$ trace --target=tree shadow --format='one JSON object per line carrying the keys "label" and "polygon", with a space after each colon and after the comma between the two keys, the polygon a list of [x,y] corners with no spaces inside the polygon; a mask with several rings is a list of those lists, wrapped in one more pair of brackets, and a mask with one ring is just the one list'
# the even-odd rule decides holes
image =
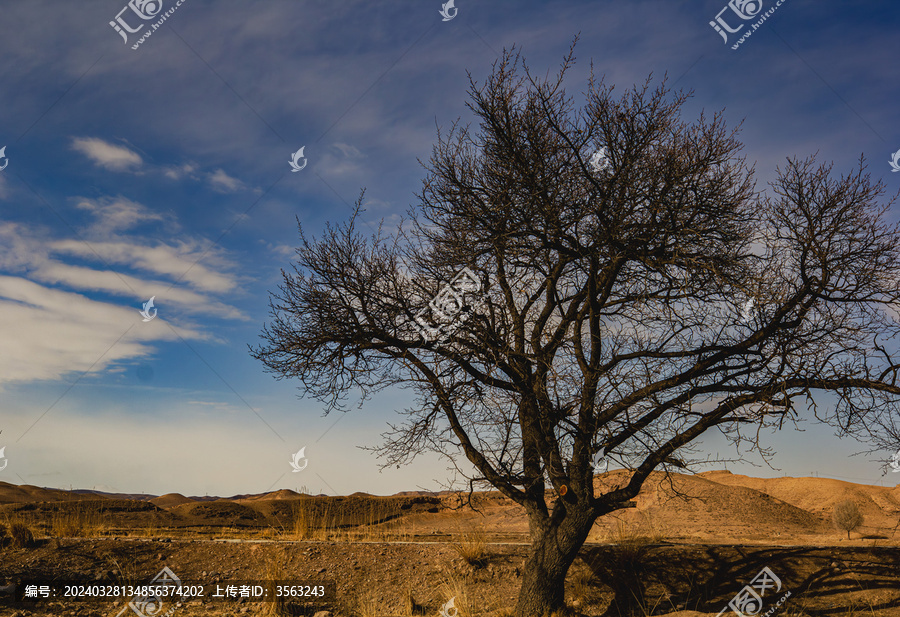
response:
{"label": "tree shadow", "polygon": [[[900,552],[895,548],[746,547],[738,546],[682,546],[646,544],[592,547],[585,547],[579,555],[598,581],[612,590],[613,597],[603,617],[629,617],[633,615],[654,615],[686,609],[717,613],[728,608],[728,603],[767,566],[780,580],[781,587],[769,589],[762,597],[767,611],[787,592],[791,592],[789,602],[814,599],[820,607],[804,605],[804,610],[811,615],[824,616],[845,612],[845,608],[854,604],[847,596],[857,591],[900,590]],[[879,610],[900,607],[900,596],[877,604],[866,604],[866,609]]]}

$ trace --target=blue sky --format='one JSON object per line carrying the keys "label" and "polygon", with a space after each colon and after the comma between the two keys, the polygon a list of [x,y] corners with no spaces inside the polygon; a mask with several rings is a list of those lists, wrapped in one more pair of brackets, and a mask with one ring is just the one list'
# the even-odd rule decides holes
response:
{"label": "blue sky", "polygon": [[[184,1],[136,50],[131,47],[177,0],[163,0],[160,15],[143,22],[130,8],[121,15],[136,32],[125,42],[109,24],[127,4],[124,0],[85,3],[49,2],[6,3],[0,23],[0,147],[6,146],[0,191],[0,440],[7,461],[0,482],[132,492],[230,495],[288,488],[333,494],[439,489],[453,478],[444,461],[428,455],[409,467],[380,471],[376,457],[358,447],[376,445],[406,393],[389,391],[343,416],[323,416],[321,403],[298,397],[297,383],[273,380],[247,352],[268,317],[268,291],[276,287],[298,241],[295,216],[315,235],[327,221],[344,222],[361,188],[366,188],[367,223],[394,226],[414,200],[438,127],[473,119],[464,105],[468,71],[481,82],[503,48],[518,45],[536,74],[556,70],[576,33],[578,63],[568,76],[567,89],[578,98],[590,66],[621,90],[666,72],[678,88],[695,90],[684,119],[724,109],[730,126],[743,121],[742,138],[762,189],[786,157],[817,154],[844,173],[864,154],[871,174],[895,194],[900,186],[887,161],[900,147],[900,65],[894,60],[900,12],[894,3],[786,0],[737,50],[730,48],[757,18],[742,22],[730,9],[721,15],[732,25],[746,24],[725,43],[709,24],[727,2],[456,1],[457,17],[442,22],[440,1]],[[763,476],[818,474],[869,483],[896,484],[898,474],[883,474],[890,452],[851,457],[865,447],[834,438],[830,429],[809,425],[766,438],[776,451],[773,471],[754,455],[731,471]],[[293,474],[288,461],[304,446],[308,468]],[[293,174],[287,161],[303,146],[307,167]],[[157,318],[145,323],[138,311],[154,295]],[[735,454],[709,438],[709,453]],[[763,0],[762,16],[776,1]]]}

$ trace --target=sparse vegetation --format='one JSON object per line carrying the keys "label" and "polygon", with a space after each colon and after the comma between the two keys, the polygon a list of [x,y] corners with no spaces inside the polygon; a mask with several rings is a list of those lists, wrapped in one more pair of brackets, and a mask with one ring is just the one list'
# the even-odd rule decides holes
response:
{"label": "sparse vegetation", "polygon": [[382,613],[380,604],[373,589],[367,589],[356,597],[355,610],[354,615],[361,617],[381,617]]}
{"label": "sparse vegetation", "polygon": [[460,534],[457,540],[451,543],[452,547],[463,560],[469,565],[475,568],[480,568],[485,566],[487,562],[486,539],[483,529],[475,529],[464,532]]}
{"label": "sparse vegetation", "polygon": [[98,511],[91,502],[80,502],[76,504],[60,504],[53,512],[50,523],[50,535],[60,538],[87,537],[94,537],[100,535],[104,530],[102,506]]}
{"label": "sparse vegetation", "polygon": [[283,581],[290,578],[287,574],[286,560],[284,556],[281,552],[276,552],[268,555],[265,566],[265,577],[268,596],[275,599],[262,603],[263,609],[259,614],[264,617],[284,617],[290,615],[285,597],[279,597],[276,592],[275,585],[278,581]]}
{"label": "sparse vegetation", "polygon": [[457,617],[474,617],[473,608],[471,604],[467,586],[463,582],[454,576],[450,576],[441,585],[439,590],[443,598],[441,602],[443,608],[452,600],[452,605],[458,612],[456,613]]}
{"label": "sparse vegetation", "polygon": [[428,611],[426,606],[417,601],[411,588],[407,587],[404,594],[403,603],[403,611],[404,617],[416,617],[426,615]]}
{"label": "sparse vegetation", "polygon": [[11,539],[11,545],[15,548],[28,548],[34,546],[34,536],[31,529],[23,523],[15,522],[10,525],[8,532]]}
{"label": "sparse vegetation", "polygon": [[852,500],[845,500],[835,505],[833,512],[833,522],[838,529],[846,531],[848,541],[850,538],[850,532],[858,528],[864,520],[856,502]]}

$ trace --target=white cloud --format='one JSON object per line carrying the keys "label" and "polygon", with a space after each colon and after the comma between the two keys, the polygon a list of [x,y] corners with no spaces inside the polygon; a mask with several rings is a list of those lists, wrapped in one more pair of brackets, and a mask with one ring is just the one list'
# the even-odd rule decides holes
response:
{"label": "white cloud", "polygon": [[74,266],[50,260],[32,273],[32,277],[45,283],[64,284],[70,287],[83,290],[98,291],[146,299],[156,295],[155,306],[174,306],[191,313],[215,316],[228,319],[249,319],[242,311],[218,300],[182,287],[174,287],[163,281],[152,281],[110,271],[101,271],[79,266]]}
{"label": "white cloud", "polygon": [[151,211],[142,205],[121,196],[114,198],[89,199],[83,198],[78,201],[77,205],[79,209],[86,210],[95,215],[96,221],[92,227],[95,232],[106,233],[129,229],[142,222],[155,221],[160,221],[164,218],[159,214]]}
{"label": "white cloud", "polygon": [[162,169],[165,176],[173,180],[178,180],[184,177],[196,178],[195,173],[197,168],[196,165],[190,164],[186,164],[179,166],[169,166]]}
{"label": "white cloud", "polygon": [[[46,287],[20,277],[0,276],[0,337],[3,341],[4,353],[0,355],[0,383],[55,379],[71,373],[99,372],[113,363],[151,354],[150,341],[178,340],[178,336],[161,319],[143,324],[136,309],[92,300],[80,294]],[[180,327],[178,332],[186,339],[205,339],[209,337],[198,330]]]}
{"label": "white cloud", "polygon": [[142,158],[135,152],[123,146],[115,145],[98,138],[72,138],[72,148],[84,154],[97,165],[115,171],[127,171],[133,168],[140,167],[143,163]]}
{"label": "white cloud", "polygon": [[213,189],[222,193],[234,192],[243,188],[244,184],[239,180],[230,176],[223,169],[218,169],[213,173],[208,175],[208,179]]}
{"label": "white cloud", "polygon": [[[197,242],[144,246],[140,238],[118,241],[51,239],[20,224],[0,222],[0,337],[4,349],[0,357],[0,387],[7,383],[59,379],[72,372],[115,370],[117,363],[147,356],[153,353],[151,342],[178,340],[178,336],[169,325],[177,325],[179,334],[186,339],[214,340],[202,326],[185,322],[188,314],[229,319],[247,319],[243,312],[211,294],[234,289],[237,279],[225,270],[230,266],[215,249],[204,253]],[[122,198],[83,200],[77,206],[97,216],[103,226],[114,230],[161,218],[134,202]],[[106,262],[172,276],[171,282],[95,266],[67,263],[56,256],[74,255],[96,262],[98,253]],[[155,294],[160,317],[144,324],[140,319],[139,304]],[[88,297],[83,292],[95,292],[127,298],[122,303]],[[203,254],[205,265],[196,263]]]}
{"label": "white cloud", "polygon": [[88,243],[78,240],[62,240],[51,243],[50,248],[52,252],[64,253],[90,259],[101,258],[108,263],[125,265],[162,275],[168,275],[205,291],[214,292],[224,292],[232,290],[236,285],[234,277],[229,274],[215,271],[199,263],[201,258],[209,262],[220,262],[213,250],[205,254],[196,245],[183,242],[175,246],[159,243],[154,246],[143,246],[135,242],[92,242]]}

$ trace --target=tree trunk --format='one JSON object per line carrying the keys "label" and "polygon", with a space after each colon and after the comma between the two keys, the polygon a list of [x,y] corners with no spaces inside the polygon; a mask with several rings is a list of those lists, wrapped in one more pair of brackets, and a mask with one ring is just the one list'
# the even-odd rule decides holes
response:
{"label": "tree trunk", "polygon": [[522,582],[514,615],[518,617],[549,617],[553,611],[561,609],[565,607],[564,588],[567,572],[584,543],[595,519],[586,513],[571,513],[560,523],[555,524],[547,520],[541,531],[537,534],[533,523],[532,528],[532,547],[524,569]]}

